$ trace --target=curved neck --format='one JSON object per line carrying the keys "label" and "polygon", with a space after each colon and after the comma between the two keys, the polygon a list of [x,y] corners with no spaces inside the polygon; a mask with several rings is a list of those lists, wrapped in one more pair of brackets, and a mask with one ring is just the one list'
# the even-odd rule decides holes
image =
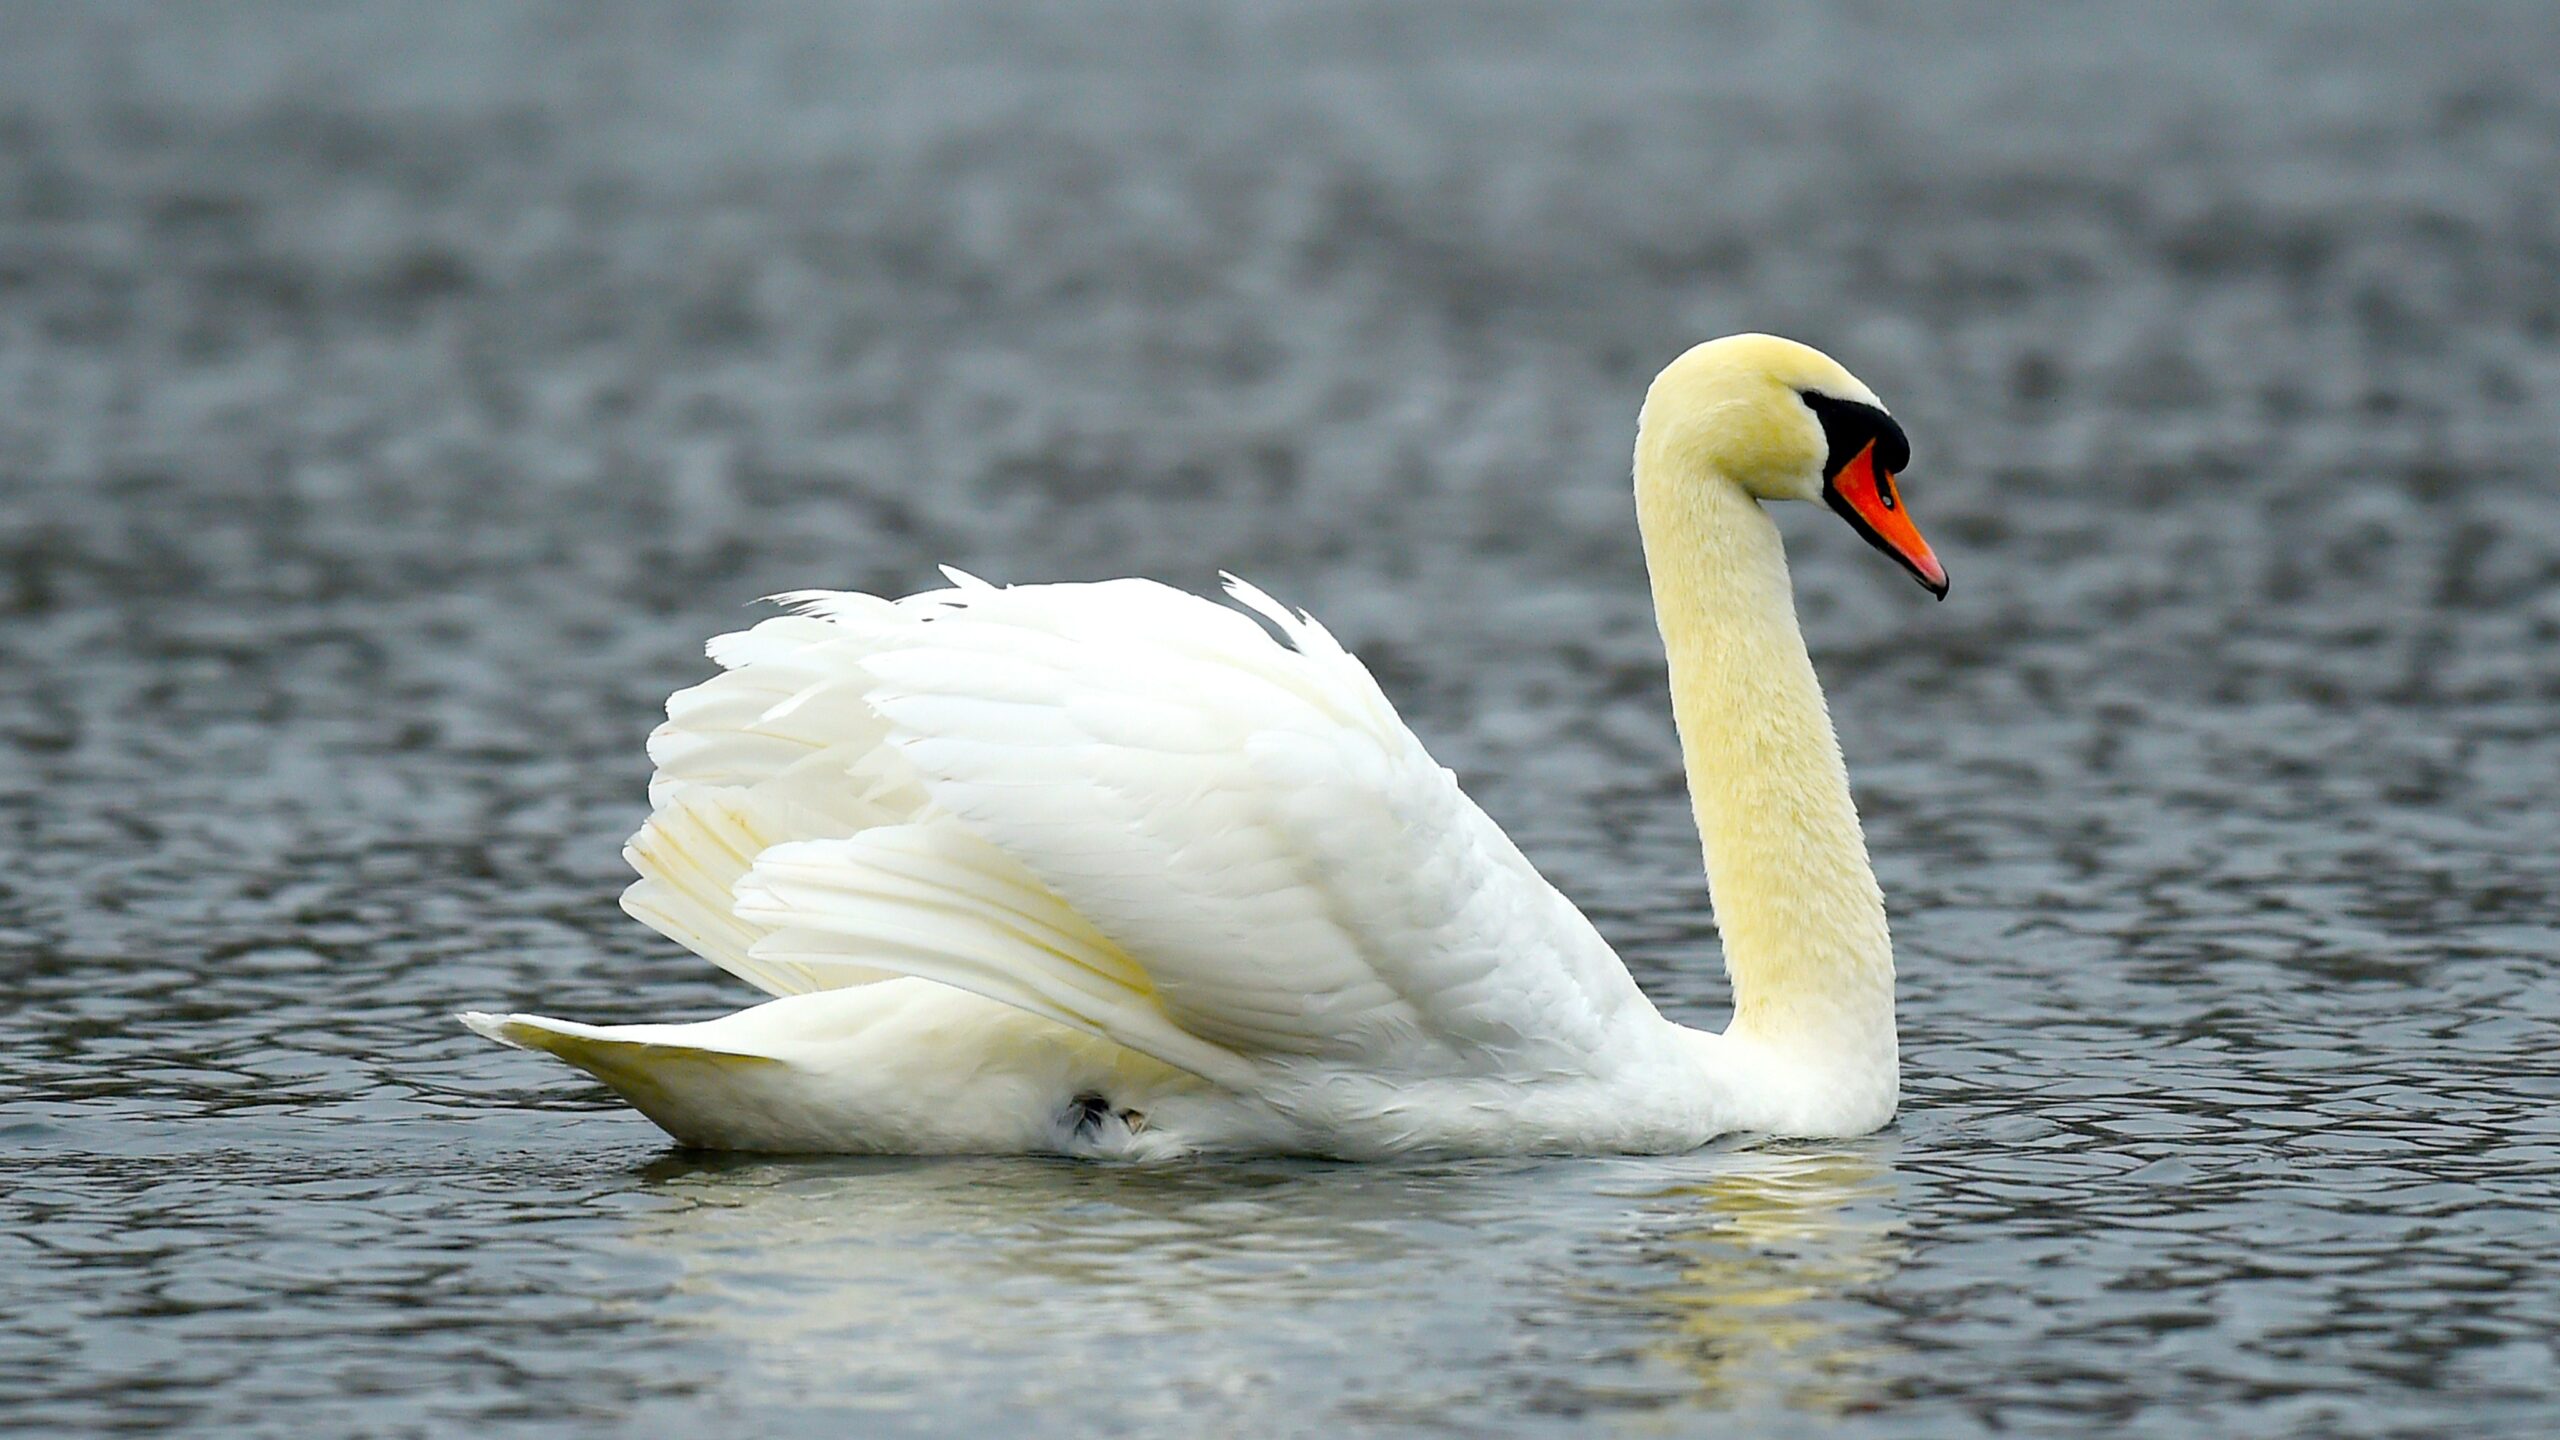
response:
{"label": "curved neck", "polygon": [[1736,1008],[1729,1034],[1786,1051],[1889,1058],[1893,1055],[1893,970],[1883,900],[1872,874],[1836,738],[1796,618],[1781,540],[1774,522],[1743,488],[1700,460],[1640,437],[1635,466],[1637,507],[1659,624],[1667,647],[1672,702]]}

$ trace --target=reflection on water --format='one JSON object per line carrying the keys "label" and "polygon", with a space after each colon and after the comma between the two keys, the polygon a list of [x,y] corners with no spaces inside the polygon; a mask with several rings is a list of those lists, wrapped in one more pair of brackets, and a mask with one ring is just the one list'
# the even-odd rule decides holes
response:
{"label": "reflection on water", "polygon": [[1888,1212],[1894,1186],[1892,1170],[1868,1150],[1768,1151],[1745,1154],[1710,1178],[1673,1185],[1648,1198],[1648,1213],[1664,1230],[1644,1247],[1670,1276],[1621,1291],[1595,1291],[1594,1302],[1625,1304],[1658,1318],[1665,1333],[1650,1352],[1692,1377],[1697,1401],[1721,1410],[1771,1404],[1836,1414],[1870,1403],[1882,1381],[1879,1363],[1890,1347],[1870,1317],[1865,1327],[1834,1303],[1857,1288],[1888,1280],[1908,1250],[1901,1221]]}
{"label": "reflection on water", "polygon": [[[1658,1161],[1480,1162],[1370,1168],[1276,1161],[1182,1170],[1021,1161],[825,1162],[667,1157],[644,1172],[654,1192],[680,1203],[632,1219],[634,1244],[677,1263],[675,1323],[729,1348],[736,1366],[811,1406],[897,1406],[925,1375],[939,1405],[966,1394],[993,1412],[1027,1404],[1056,1412],[1183,1407],[1213,1397],[1233,1415],[1288,1419],[1310,1364],[1339,1377],[1347,1411],[1374,1420],[1446,1423],[1476,1408],[1798,1410],[1835,1414],[1873,1400],[1883,1316],[1846,1298],[1891,1277],[1903,1253],[1887,1147],[1865,1142],[1853,1148],[1728,1150]],[[1552,1352],[1535,1389],[1517,1383],[1521,1345]],[[1375,1317],[1388,1304],[1418,1315],[1409,1333],[1382,1338]]]}

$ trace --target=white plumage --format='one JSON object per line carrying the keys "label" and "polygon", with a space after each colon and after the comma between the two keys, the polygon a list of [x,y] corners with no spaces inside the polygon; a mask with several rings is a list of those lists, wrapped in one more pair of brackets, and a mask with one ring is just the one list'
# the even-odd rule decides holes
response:
{"label": "white plumage", "polygon": [[[464,1017],[491,1037],[556,1054],[612,1084],[681,1141],[724,1148],[860,1151],[1044,1150],[1125,1157],[1274,1149],[1361,1157],[1414,1151],[1683,1149],[1727,1128],[1803,1118],[1805,1075],[1750,1091],[1744,1072],[1786,1048],[1767,1036],[1706,1034],[1664,1021],[1596,931],[1429,756],[1362,665],[1312,619],[1231,578],[1227,605],[1140,580],[1000,588],[949,571],[953,587],[897,600],[823,591],[781,596],[793,612],[710,643],[723,673],[675,696],[651,742],[653,815],[630,843],[629,913],[778,999],[702,1025],[593,1027],[521,1015]],[[1859,1091],[1809,1128],[1862,1128],[1891,1112]]]}

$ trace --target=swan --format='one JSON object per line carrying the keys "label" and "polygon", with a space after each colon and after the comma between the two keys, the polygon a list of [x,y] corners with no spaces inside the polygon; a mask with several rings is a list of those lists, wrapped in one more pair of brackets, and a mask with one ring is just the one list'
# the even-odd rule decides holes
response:
{"label": "swan", "polygon": [[1763,502],[1820,499],[1943,600],[1949,582],[1897,491],[1909,444],[1874,392],[1817,349],[1749,333],[1701,343],[1660,372],[1641,407],[1633,469],[1638,519],[1735,1011],[1720,1034],[1660,1015],[1600,934],[1426,752],[1362,665],[1316,622],[1230,575],[1231,606],[1139,579],[998,587],[949,570],[950,587],[897,599],[816,590],[777,597],[790,611],[709,643],[721,674],[674,696],[650,741],[652,814],[627,846],[629,914],[776,999],[701,1023],[597,1026],[527,1014],[461,1014],[471,1030],[585,1070],[686,1146],[767,1152],[1015,1153],[1134,1159],[1266,1152],[1363,1159],[1419,1154],[1678,1152],[1732,1131],[1838,1138],[1881,1128],[1897,1110],[1899,1077],[1889,933],[1836,740],[1796,619],[1780,535]]}

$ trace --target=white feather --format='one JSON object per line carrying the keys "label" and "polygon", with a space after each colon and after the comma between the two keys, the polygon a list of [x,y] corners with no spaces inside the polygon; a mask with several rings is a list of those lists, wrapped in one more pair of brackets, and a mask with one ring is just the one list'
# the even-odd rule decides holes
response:
{"label": "white feather", "polygon": [[791,997],[909,974],[985,996],[1249,1094],[1312,1062],[1414,1078],[1517,1079],[1610,1067],[1617,1033],[1654,1013],[1590,925],[1529,866],[1401,724],[1368,673],[1316,623],[1232,578],[1229,591],[1290,643],[1241,612],[1144,580],[1002,589],[958,575],[953,588],[892,601],[819,591],[783,597],[797,610],[709,646],[725,673],[675,696],[651,743],[658,808],[625,853],[640,876],[624,900],[634,916],[771,994]]}
{"label": "white feather", "polygon": [[[976,590],[954,599],[960,615],[886,631],[864,667],[882,680],[872,703],[934,802],[1020,864],[1144,965],[1176,1025],[1238,1051],[1320,1055],[1397,1074],[1497,1076],[1605,1066],[1615,1028],[1655,1014],[1590,924],[1528,865],[1393,715],[1370,676],[1317,625],[1239,583],[1232,588],[1294,642],[1285,648],[1240,613],[1146,582]],[[1096,637],[1062,650],[1043,636]]]}

